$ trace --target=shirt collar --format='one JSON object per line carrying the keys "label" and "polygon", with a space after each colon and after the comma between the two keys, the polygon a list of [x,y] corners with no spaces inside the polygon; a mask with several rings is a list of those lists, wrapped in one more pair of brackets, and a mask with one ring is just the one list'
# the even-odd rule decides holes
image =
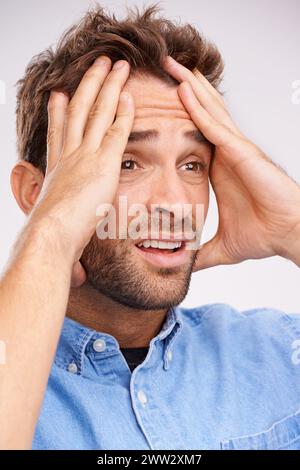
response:
{"label": "shirt collar", "polygon": [[[67,316],[64,320],[62,329],[56,352],[55,361],[56,365],[64,369],[80,374],[82,373],[84,359],[84,355],[87,349],[92,348],[95,341],[101,339],[105,341],[106,347],[102,355],[109,355],[114,351],[120,349],[119,343],[114,336],[108,334],[85,326]],[[169,368],[170,358],[170,351],[179,333],[182,329],[183,324],[181,311],[179,306],[174,306],[169,309],[162,327],[160,331],[150,342],[160,341],[164,341],[164,353],[163,360],[165,369]]]}

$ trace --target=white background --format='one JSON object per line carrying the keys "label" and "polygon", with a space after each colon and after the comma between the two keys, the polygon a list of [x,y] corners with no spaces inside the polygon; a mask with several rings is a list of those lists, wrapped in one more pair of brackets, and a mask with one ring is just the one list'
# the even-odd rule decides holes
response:
{"label": "white background", "polygon": [[[218,45],[225,62],[225,78],[222,89],[226,91],[226,102],[236,122],[244,133],[263,149],[272,159],[283,167],[291,177],[300,182],[300,104],[292,104],[292,83],[300,78],[300,0],[205,0],[166,0],[159,3],[163,8],[162,13],[171,19],[191,23]],[[0,184],[1,193],[0,216],[0,269],[4,267],[11,246],[24,221],[24,217],[15,202],[11,193],[9,180],[10,170],[17,158],[15,132],[15,82],[22,77],[26,66],[33,55],[56,43],[62,32],[79,19],[92,2],[81,0],[26,0],[11,0],[0,3],[0,79],[6,84],[6,103],[0,105],[0,135],[1,139]],[[213,267],[194,274],[189,293],[184,302],[183,306],[193,306],[213,302],[225,302],[241,309],[266,306],[275,307],[290,312],[300,312],[300,270],[292,262],[276,257],[263,260],[250,260],[237,265]],[[120,17],[125,13],[125,4],[142,6],[152,2],[110,0],[99,2]],[[217,227],[217,212],[214,197],[211,191],[211,204],[206,225],[204,241],[212,237]]]}

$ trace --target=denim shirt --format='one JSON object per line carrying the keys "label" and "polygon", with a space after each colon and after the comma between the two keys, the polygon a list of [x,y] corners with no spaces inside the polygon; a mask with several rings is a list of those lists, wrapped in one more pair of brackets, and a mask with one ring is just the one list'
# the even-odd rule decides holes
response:
{"label": "denim shirt", "polygon": [[260,308],[242,311],[224,303],[212,303],[189,309],[178,306],[170,309],[160,332],[150,341],[148,353],[144,361],[131,372],[116,339],[111,335],[93,330],[66,317],[64,323],[35,432],[32,449],[103,449],[107,450],[160,449],[176,450],[193,449],[300,449],[300,314],[288,314],[272,308]]}

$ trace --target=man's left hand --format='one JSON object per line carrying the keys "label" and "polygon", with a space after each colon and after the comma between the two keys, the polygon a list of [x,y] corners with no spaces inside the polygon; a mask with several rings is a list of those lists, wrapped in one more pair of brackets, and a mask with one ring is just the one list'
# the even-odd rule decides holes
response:
{"label": "man's left hand", "polygon": [[233,122],[230,115],[226,109],[221,95],[198,70],[192,72],[171,58],[167,58],[164,66],[165,70],[179,82],[178,95],[196,126],[214,146],[214,154],[210,165],[209,176],[217,201],[219,217],[218,229],[214,237],[199,248],[194,268],[194,271],[222,264],[234,264],[249,259],[259,259],[279,255],[300,264],[300,186],[269,158],[253,143],[243,135]]}

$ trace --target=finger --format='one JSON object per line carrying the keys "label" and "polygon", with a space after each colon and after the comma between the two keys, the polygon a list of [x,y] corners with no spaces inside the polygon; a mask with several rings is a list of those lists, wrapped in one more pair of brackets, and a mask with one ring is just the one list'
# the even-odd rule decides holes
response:
{"label": "finger", "polygon": [[218,100],[220,105],[225,108],[226,108],[223,98],[219,91],[213,86],[212,85],[207,79],[198,69],[194,69],[193,74],[196,78],[196,79],[202,83],[202,84],[207,90],[209,92]]}
{"label": "finger", "polygon": [[218,236],[215,236],[210,240],[202,245],[197,252],[197,255],[193,267],[193,272],[194,272],[211,267],[217,266],[218,265],[231,264],[229,259],[226,257],[224,252],[220,249],[220,245]]}
{"label": "finger", "polygon": [[225,108],[225,104],[221,95],[211,84],[197,68],[193,72],[188,69],[174,59],[168,55],[164,63],[164,67],[176,80],[180,82],[185,81],[190,81],[192,85],[194,84],[196,89],[197,84],[197,80],[199,80],[207,90],[209,92],[218,100],[221,106]]}
{"label": "finger", "polygon": [[86,273],[80,261],[77,261],[74,265],[72,270],[71,281],[71,287],[79,287],[86,281],[86,277],[87,279]]}
{"label": "finger", "polygon": [[64,134],[64,130],[66,111],[69,100],[66,94],[61,92],[52,91],[50,92],[50,96],[47,107],[48,115],[47,144],[47,151],[46,174],[56,165],[62,151],[63,146]]}
{"label": "finger", "polygon": [[64,151],[64,155],[68,155],[73,152],[81,145],[87,120],[91,109],[108,74],[111,67],[111,60],[105,56],[100,56],[84,74],[69,104],[67,112],[67,120],[65,140]]}
{"label": "finger", "polygon": [[102,88],[90,113],[84,135],[83,144],[85,148],[96,151],[99,147],[104,136],[114,121],[118,105],[120,93],[129,75],[130,68],[128,62],[122,60],[115,63],[112,70]]}
{"label": "finger", "polygon": [[180,82],[187,81],[191,86],[197,98],[203,107],[217,120],[238,135],[242,135],[233,122],[229,113],[226,108],[224,103],[217,91],[211,85],[209,90],[207,83],[209,83],[202,74],[198,70],[197,76],[185,67],[175,61],[174,59],[170,58],[171,59],[166,61],[169,72]]}
{"label": "finger", "polygon": [[217,146],[225,146],[231,141],[234,134],[229,129],[218,122],[214,117],[210,115],[204,107],[200,104],[192,90],[191,85],[187,82],[182,82],[178,88],[178,94],[189,114],[196,125],[206,138],[213,144]]}
{"label": "finger", "polygon": [[129,135],[132,129],[134,118],[134,104],[132,96],[127,92],[123,91],[120,95],[117,109],[115,122],[113,124],[108,130],[102,141],[101,145],[98,150],[101,157],[101,167],[104,173],[115,174],[119,175],[120,171],[122,158],[127,144]]}

